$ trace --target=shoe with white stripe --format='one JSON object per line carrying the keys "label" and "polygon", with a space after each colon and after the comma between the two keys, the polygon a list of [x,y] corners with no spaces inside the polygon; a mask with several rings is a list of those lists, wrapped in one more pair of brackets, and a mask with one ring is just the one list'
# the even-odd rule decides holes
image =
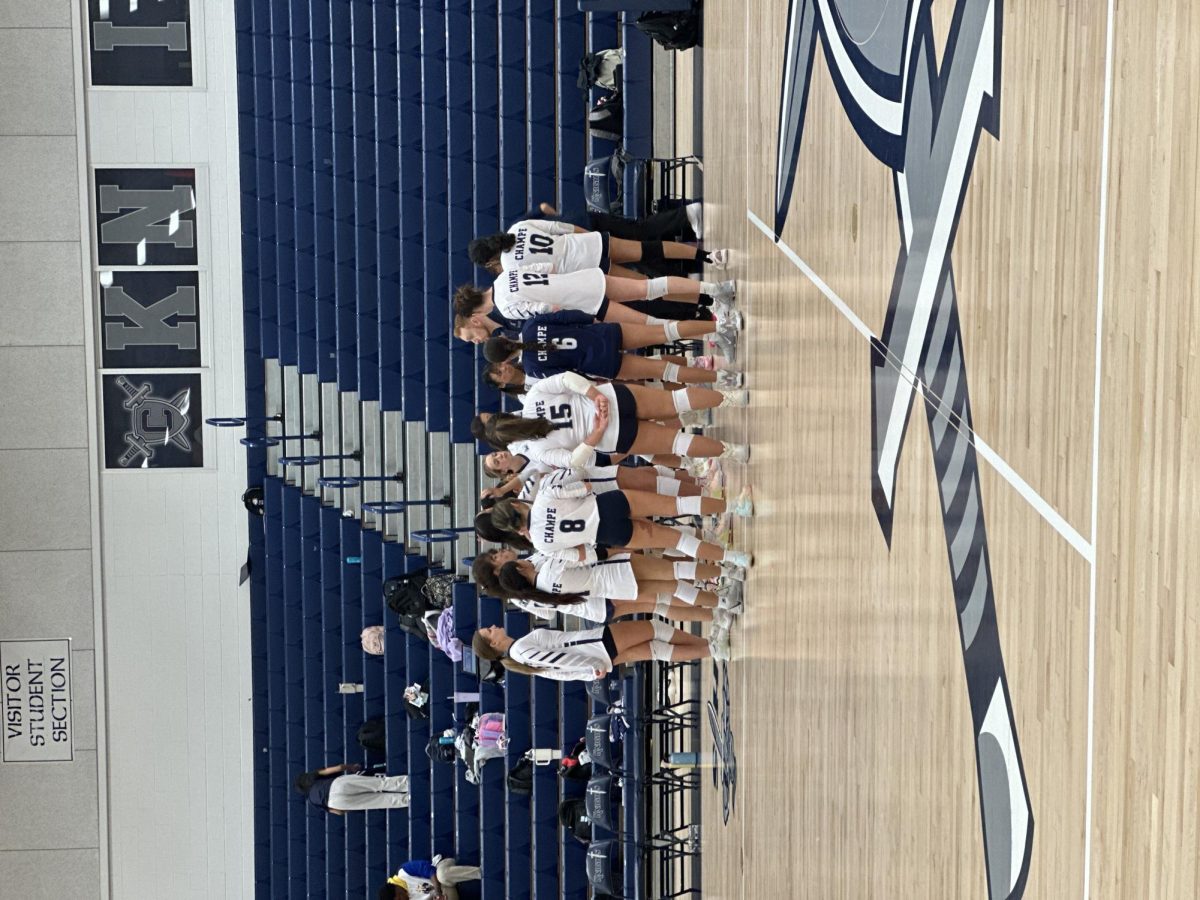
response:
{"label": "shoe with white stripe", "polygon": [[721,459],[729,459],[736,462],[747,463],[750,458],[750,448],[747,444],[724,443],[722,452],[719,457]]}
{"label": "shoe with white stripe", "polygon": [[730,250],[722,248],[713,250],[707,252],[708,258],[708,263],[712,268],[720,270],[726,269],[730,262]]}
{"label": "shoe with white stripe", "polygon": [[719,331],[706,336],[705,341],[708,348],[715,350],[728,362],[736,361],[737,349],[737,342],[736,333]]}
{"label": "shoe with white stripe", "polygon": [[725,332],[730,330],[739,331],[743,328],[744,321],[742,315],[735,309],[727,303],[714,303],[711,309],[715,318],[718,332]]}
{"label": "shoe with white stripe", "polygon": [[751,517],[754,513],[754,507],[751,495],[751,490],[749,486],[745,486],[735,499],[728,504],[727,509],[732,515],[742,517]]}
{"label": "shoe with white stripe", "polygon": [[709,651],[712,659],[720,661],[728,661],[730,658],[730,647],[728,633],[719,631],[709,638]]}
{"label": "shoe with white stripe", "polygon": [[729,303],[735,302],[737,294],[737,285],[736,280],[726,280],[716,284],[715,289],[711,295],[715,300],[723,301]]}

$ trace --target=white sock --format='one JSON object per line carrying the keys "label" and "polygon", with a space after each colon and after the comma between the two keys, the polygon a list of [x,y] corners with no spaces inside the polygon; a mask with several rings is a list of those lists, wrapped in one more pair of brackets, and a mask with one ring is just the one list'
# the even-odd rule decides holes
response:
{"label": "white sock", "polygon": [[647,280],[646,285],[646,299],[654,299],[663,297],[668,291],[668,279],[664,276]]}
{"label": "white sock", "polygon": [[681,456],[687,456],[693,440],[694,435],[684,432],[679,432],[675,437],[672,446],[672,453]]}
{"label": "white sock", "polygon": [[698,588],[694,585],[682,581],[677,583],[674,595],[676,598],[689,605],[695,605],[697,599],[700,592]]}
{"label": "white sock", "polygon": [[681,485],[680,481],[671,477],[658,476],[656,479],[656,490],[658,494],[665,496],[678,496]]}
{"label": "white sock", "polygon": [[695,537],[689,534],[680,534],[675,548],[691,558],[695,558],[701,546],[702,542]]}
{"label": "white sock", "polygon": [[675,320],[667,320],[664,325],[665,335],[665,339],[674,341],[681,339],[679,328],[679,322]]}
{"label": "white sock", "polygon": [[702,498],[699,496],[686,496],[684,497],[676,497],[676,513],[680,515],[700,515],[702,510],[701,504]]}
{"label": "white sock", "polygon": [[695,579],[697,575],[698,562],[694,561],[679,562],[673,563],[673,574],[676,579]]}
{"label": "white sock", "polygon": [[700,281],[700,292],[707,295],[712,296],[719,291],[719,285],[715,283]]}
{"label": "white sock", "polygon": [[721,562],[737,564],[740,557],[740,552],[738,551],[728,549],[724,551]]}
{"label": "white sock", "polygon": [[693,409],[687,388],[682,388],[671,392],[674,406],[676,411],[682,413]]}

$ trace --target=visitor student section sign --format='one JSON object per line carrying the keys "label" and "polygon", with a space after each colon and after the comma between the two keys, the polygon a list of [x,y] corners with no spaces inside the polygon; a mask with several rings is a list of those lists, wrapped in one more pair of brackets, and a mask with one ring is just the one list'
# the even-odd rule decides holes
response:
{"label": "visitor student section sign", "polygon": [[32,640],[0,641],[0,704],[3,716],[3,762],[21,762],[67,761],[73,759],[73,742],[70,663],[70,641],[66,639],[52,640]]}

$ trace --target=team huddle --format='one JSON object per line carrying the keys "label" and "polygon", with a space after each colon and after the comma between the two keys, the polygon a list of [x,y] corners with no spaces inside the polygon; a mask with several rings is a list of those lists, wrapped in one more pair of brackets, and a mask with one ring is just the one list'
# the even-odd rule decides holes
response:
{"label": "team huddle", "polygon": [[[712,408],[749,405],[741,373],[733,370],[743,320],[736,308],[736,283],[695,280],[683,273],[727,266],[729,252],[639,235],[634,222],[625,238],[552,219],[528,218],[500,233],[477,239],[468,247],[471,260],[495,277],[489,288],[462,285],[453,295],[455,337],[484,346],[485,380],[520,403],[518,412],[480,412],[471,423],[472,435],[495,449],[484,458],[484,470],[500,483],[485,490],[475,529],[481,539],[502,547],[482,550],[473,562],[472,575],[482,591],[510,601],[541,619],[568,613],[596,626],[576,631],[537,629],[515,640],[500,625],[478,630],[472,643],[476,655],[518,672],[563,680],[594,680],[626,661],[728,659],[730,626],[740,612],[749,554],[729,547],[724,517],[753,515],[749,488],[730,501],[723,498],[723,462],[748,462],[748,446],[713,439],[701,433]],[[711,623],[708,638],[672,626],[664,620]],[[707,530],[678,524],[679,517],[711,517]],[[713,355],[677,350],[697,341]],[[652,346],[667,351],[655,359],[636,352]],[[648,620],[622,618],[653,613]]]}

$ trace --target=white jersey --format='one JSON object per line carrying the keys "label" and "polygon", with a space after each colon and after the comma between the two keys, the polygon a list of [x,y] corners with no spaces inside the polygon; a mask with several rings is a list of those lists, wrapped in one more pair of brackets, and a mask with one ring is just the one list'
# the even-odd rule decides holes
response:
{"label": "white jersey", "polygon": [[516,640],[508,650],[508,657],[516,662],[536,668],[537,676],[566,681],[592,681],[596,679],[595,670],[608,673],[614,665],[603,645],[603,627],[570,632],[538,628]]}
{"label": "white jersey", "polygon": [[573,225],[558,221],[536,220],[524,220],[514,224],[508,231],[516,240],[512,250],[503,252],[500,257],[501,267],[506,270],[542,263],[550,263],[553,273],[567,273],[600,267],[603,253],[603,236],[598,232],[575,233]]}
{"label": "white jersey", "polygon": [[537,571],[535,587],[548,593],[594,595],[607,600],[633,600],[637,598],[638,586],[628,554],[622,554],[605,560],[579,561],[536,553],[530,559]]}
{"label": "white jersey", "polygon": [[[522,481],[517,498],[530,503],[536,496],[544,477],[553,473],[568,470],[549,465],[543,458],[533,459],[526,457],[527,461],[523,468],[514,475]],[[617,480],[619,467],[615,465],[608,466],[586,466],[569,469],[576,480],[586,482],[591,488],[593,493],[598,494],[620,489]],[[539,448],[534,447],[535,455]],[[530,442],[518,442],[523,445]]]}
{"label": "white jersey", "polygon": [[500,314],[511,320],[521,320],[563,309],[579,310],[593,316],[597,314],[605,298],[606,285],[605,274],[598,267],[562,274],[555,273],[552,263],[535,263],[503,271],[493,284],[493,303]]}
{"label": "white jersey", "polygon": [[522,408],[521,415],[527,418],[539,418],[547,420],[558,430],[569,434],[569,445],[565,433],[562,445],[574,448],[586,438],[594,426],[595,404],[585,395],[593,385],[587,379],[573,373],[562,373],[542,380],[529,387],[521,398]]}
{"label": "white jersey", "polygon": [[546,455],[530,441],[511,442],[509,449],[533,459],[529,450],[542,462],[556,468],[566,468],[594,465],[596,451],[616,453],[622,424],[614,387],[610,384],[596,385],[577,373],[565,372],[539,381],[528,388],[522,399],[522,417],[546,419],[556,426],[556,430],[542,440],[544,450],[574,448],[584,444],[595,425],[595,404],[585,394],[593,387],[609,401],[609,422],[596,447],[583,457],[571,462],[570,453]]}
{"label": "white jersey", "polygon": [[579,546],[594,547],[600,520],[599,512],[595,497],[586,485],[578,482],[556,483],[555,476],[548,476],[543,482],[529,512],[529,539],[536,549],[546,553],[553,552],[578,558]]}

